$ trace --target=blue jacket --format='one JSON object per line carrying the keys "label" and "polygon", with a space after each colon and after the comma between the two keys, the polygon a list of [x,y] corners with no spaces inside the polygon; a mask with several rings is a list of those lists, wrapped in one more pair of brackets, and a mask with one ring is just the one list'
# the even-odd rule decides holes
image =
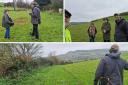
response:
{"label": "blue jacket", "polygon": [[34,24],[40,24],[41,23],[41,19],[40,10],[39,8],[35,6],[32,10],[31,19],[31,23]]}
{"label": "blue jacket", "polygon": [[126,20],[122,19],[120,20],[114,22],[116,22],[115,31],[115,41],[118,42],[127,42],[128,40],[128,22]]}
{"label": "blue jacket", "polygon": [[98,81],[101,77],[109,77],[112,84],[113,85],[123,85],[123,72],[124,68],[126,70],[128,70],[128,63],[124,60],[120,58],[120,53],[109,53],[111,54],[106,54],[106,57],[101,60],[99,65],[96,71],[94,85],[97,85]]}

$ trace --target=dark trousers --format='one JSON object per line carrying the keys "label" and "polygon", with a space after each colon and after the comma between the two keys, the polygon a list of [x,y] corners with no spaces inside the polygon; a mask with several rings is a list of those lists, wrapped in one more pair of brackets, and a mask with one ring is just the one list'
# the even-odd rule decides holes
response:
{"label": "dark trousers", "polygon": [[89,39],[90,37],[90,42],[95,42],[95,36],[90,36]]}
{"label": "dark trousers", "polygon": [[7,29],[6,27],[5,38],[10,38],[10,28],[8,27]]}
{"label": "dark trousers", "polygon": [[33,29],[32,36],[35,36],[36,39],[39,39],[39,35],[38,28],[38,24],[33,24]]}

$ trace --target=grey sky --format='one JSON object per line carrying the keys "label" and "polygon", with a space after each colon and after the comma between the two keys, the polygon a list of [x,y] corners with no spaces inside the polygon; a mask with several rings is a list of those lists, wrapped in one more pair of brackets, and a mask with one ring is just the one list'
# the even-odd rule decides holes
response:
{"label": "grey sky", "polygon": [[128,0],[65,0],[65,8],[69,10],[73,15],[71,19],[71,21],[76,22],[85,22],[100,18],[110,16],[114,14],[115,13],[119,13],[128,11]]}
{"label": "grey sky", "polygon": [[[54,52],[57,54],[55,55],[63,54],[70,51],[81,50],[87,50],[102,49],[109,49],[110,48],[112,44],[115,44],[113,43],[43,43],[42,45],[44,46],[43,50],[44,52],[44,56],[47,56],[50,52]],[[128,51],[128,43],[116,43],[119,44],[120,48],[120,50],[124,51]]]}

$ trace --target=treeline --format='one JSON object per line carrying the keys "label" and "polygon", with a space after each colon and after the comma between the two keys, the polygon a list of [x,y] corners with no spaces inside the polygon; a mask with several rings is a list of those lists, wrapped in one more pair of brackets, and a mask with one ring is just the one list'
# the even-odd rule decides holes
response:
{"label": "treeline", "polygon": [[56,65],[68,64],[72,62],[70,62],[64,61],[60,59],[60,58],[56,56],[51,53],[50,53],[48,57],[42,57],[43,53],[43,46],[40,44],[25,44],[19,43],[21,44],[0,44],[0,76],[5,77],[11,78],[12,79],[16,79],[21,76],[24,75],[25,72],[30,72],[34,69],[36,69],[42,67],[46,67]]}
{"label": "treeline", "polygon": [[[63,0],[35,0],[33,1],[37,2],[42,10],[57,10],[57,11],[61,8],[62,10],[63,6]],[[15,0],[15,3],[12,2],[4,3],[5,8],[6,7],[14,7],[14,5],[19,8],[27,8],[27,9],[31,8],[30,3],[29,1],[28,3],[28,0],[23,1],[25,0]]]}

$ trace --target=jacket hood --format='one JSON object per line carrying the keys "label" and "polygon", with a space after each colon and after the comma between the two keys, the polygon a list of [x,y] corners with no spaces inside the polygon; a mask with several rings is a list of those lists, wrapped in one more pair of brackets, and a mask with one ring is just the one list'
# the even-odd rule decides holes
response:
{"label": "jacket hood", "polygon": [[121,54],[120,52],[116,53],[112,53],[106,54],[107,56],[113,59],[119,59]]}

